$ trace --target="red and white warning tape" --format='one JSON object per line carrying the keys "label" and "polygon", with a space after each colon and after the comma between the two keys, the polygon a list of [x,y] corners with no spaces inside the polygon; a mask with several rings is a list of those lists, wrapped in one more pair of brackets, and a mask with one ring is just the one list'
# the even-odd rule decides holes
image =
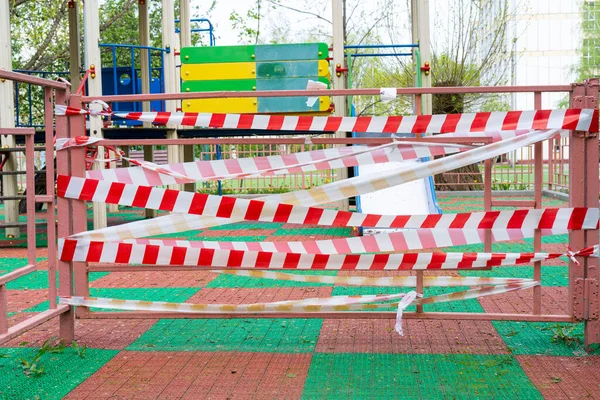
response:
{"label": "red and white warning tape", "polygon": [[93,242],[71,239],[59,239],[59,259],[63,261],[112,263],[139,265],[182,266],[194,266],[210,268],[279,269],[306,269],[349,270],[413,270],[436,269],[468,269],[507,265],[526,264],[566,256],[588,256],[598,252],[597,247],[584,249],[574,253],[417,253],[391,254],[318,254],[276,253],[260,251],[230,250],[121,243],[107,242]]}
{"label": "red and white warning tape", "polygon": [[500,229],[520,229],[525,226],[535,229],[551,229],[564,226],[568,229],[580,229],[584,226],[589,226],[592,230],[598,223],[598,209],[576,208],[537,210],[496,211],[488,213],[415,215],[416,216],[366,214],[273,203],[262,200],[250,200],[225,196],[220,196],[135,185],[59,175],[57,183],[57,196],[73,199],[100,202],[168,211],[177,213],[201,215],[223,218],[236,218],[253,221],[292,223],[331,226],[363,226],[383,228],[395,228]]}
{"label": "red and white warning tape", "polygon": [[[116,112],[111,115],[125,119],[148,122],[158,125],[172,125],[235,129],[285,130],[329,132],[341,131],[354,132],[391,133],[425,133],[478,132],[523,129],[533,129],[537,130],[552,129],[574,130],[598,132],[598,110],[588,109],[560,109],[558,110],[540,110],[434,115],[366,117],[335,117],[233,114],[165,112]],[[68,107],[56,108],[56,115],[72,115],[89,114],[90,110],[79,110]]]}
{"label": "red and white warning tape", "polygon": [[[417,283],[416,276],[369,277],[359,276],[340,276],[297,274],[275,271],[253,270],[215,270],[210,272],[239,276],[266,279],[313,283],[354,286],[371,286],[388,287],[392,286],[403,287],[416,287]],[[509,278],[479,277],[440,276],[437,275],[433,276],[423,276],[423,287],[445,287],[468,286],[517,284],[529,282],[533,282],[533,279]]]}

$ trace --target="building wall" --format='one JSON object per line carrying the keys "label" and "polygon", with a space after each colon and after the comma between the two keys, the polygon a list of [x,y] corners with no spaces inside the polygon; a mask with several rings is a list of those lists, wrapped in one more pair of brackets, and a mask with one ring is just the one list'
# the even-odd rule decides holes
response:
{"label": "building wall", "polygon": [[[581,0],[528,0],[516,1],[510,0],[512,8],[517,3],[516,17],[512,21],[517,25],[512,27],[517,37],[516,43],[512,50],[516,52],[515,75],[510,82],[515,85],[547,85],[568,84],[577,79],[572,67],[580,61],[581,35],[581,24],[582,20],[581,5]],[[517,109],[533,109],[533,95],[519,94],[513,97],[513,106]],[[559,93],[543,94],[543,108],[554,108],[566,99],[566,95]]]}

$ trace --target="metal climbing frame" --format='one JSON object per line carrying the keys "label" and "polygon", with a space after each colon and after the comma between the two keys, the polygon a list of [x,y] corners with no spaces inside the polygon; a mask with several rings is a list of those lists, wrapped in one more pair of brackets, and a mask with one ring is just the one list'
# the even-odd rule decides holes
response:
{"label": "metal climbing frame", "polygon": [[[0,79],[13,81],[40,87],[44,91],[45,133],[45,150],[47,155],[46,186],[46,193],[42,195],[36,195],[34,190],[27,190],[26,196],[27,208],[27,265],[0,276],[0,344],[5,342],[36,326],[49,320],[59,315],[65,315],[67,319],[72,313],[70,307],[63,305],[57,305],[57,283],[56,276],[57,260],[55,210],[54,200],[55,196],[54,165],[52,161],[54,152],[53,133],[55,128],[54,113],[54,104],[67,104],[70,89],[67,84],[18,73],[0,70]],[[37,314],[33,317],[9,327],[7,301],[7,284],[19,278],[38,270],[38,265],[36,261],[36,218],[35,203],[47,203],[47,211],[44,217],[47,219],[48,245],[48,265],[47,269],[49,286],[48,292],[49,310]],[[28,189],[34,187],[34,136],[35,132],[34,128],[0,128],[0,135],[21,135],[25,137],[26,173],[26,183]],[[67,132],[67,121],[56,119],[56,131]],[[68,289],[70,285],[64,279],[69,277],[70,272],[62,270],[59,275],[63,278],[61,285]]]}

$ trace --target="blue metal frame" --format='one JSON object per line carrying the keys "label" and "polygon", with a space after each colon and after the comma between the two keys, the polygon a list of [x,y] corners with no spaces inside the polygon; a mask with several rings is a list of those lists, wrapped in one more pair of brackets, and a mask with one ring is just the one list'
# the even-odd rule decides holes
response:
{"label": "blue metal frame", "polygon": [[[132,86],[133,94],[138,94],[136,88],[137,84],[136,79],[138,68],[135,68],[135,50],[148,50],[148,64],[150,67],[150,73],[152,76],[152,71],[158,70],[161,87],[160,91],[164,94],[164,55],[170,53],[170,48],[165,49],[151,46],[132,45],[122,44],[107,44],[101,43],[98,47],[110,48],[112,57],[113,87],[113,94],[118,94],[118,77],[117,71],[118,67],[117,62],[117,49],[129,49],[131,62],[130,69],[130,75],[132,82]],[[152,52],[157,52],[160,56],[160,67],[154,68],[152,66]],[[114,111],[119,111],[119,103],[114,103]],[[138,107],[138,103],[134,103],[134,111],[142,111]]]}
{"label": "blue metal frame", "polygon": [[[207,23],[209,28],[191,28],[191,33],[208,32],[209,34],[209,46],[216,46],[216,39],[214,33],[214,28],[210,20],[203,18],[192,18],[189,23]],[[180,28],[176,26],[175,31],[176,33],[180,33]],[[174,23],[180,23],[180,20],[176,19]]]}

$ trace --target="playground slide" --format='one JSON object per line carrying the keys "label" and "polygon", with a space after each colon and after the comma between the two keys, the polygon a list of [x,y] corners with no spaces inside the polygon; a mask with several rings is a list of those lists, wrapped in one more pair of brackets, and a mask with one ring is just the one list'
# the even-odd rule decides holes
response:
{"label": "playground slide", "polygon": [[[438,206],[432,177],[381,190],[357,197],[357,210],[364,213],[405,215],[416,215],[442,213]],[[378,172],[386,171],[396,169],[400,169],[407,164],[419,162],[410,160],[412,161],[396,162],[360,166],[355,169],[357,175],[374,174]],[[376,229],[369,227],[363,227],[363,235],[369,235],[381,232],[390,232],[397,231],[397,229]]]}

